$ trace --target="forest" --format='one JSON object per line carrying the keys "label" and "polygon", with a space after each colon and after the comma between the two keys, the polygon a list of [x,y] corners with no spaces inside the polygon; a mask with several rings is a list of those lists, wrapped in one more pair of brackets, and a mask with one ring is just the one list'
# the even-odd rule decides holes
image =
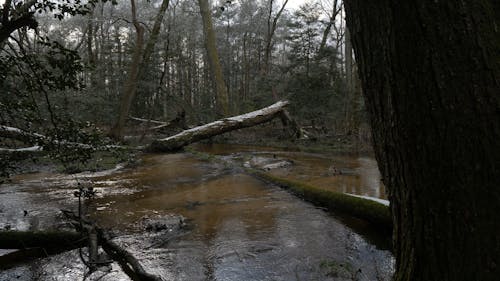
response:
{"label": "forest", "polygon": [[500,4],[495,0],[451,2],[441,1],[275,0],[1,0],[0,13],[0,280],[451,280],[496,280],[500,274],[500,234],[496,212],[500,207],[500,32]]}

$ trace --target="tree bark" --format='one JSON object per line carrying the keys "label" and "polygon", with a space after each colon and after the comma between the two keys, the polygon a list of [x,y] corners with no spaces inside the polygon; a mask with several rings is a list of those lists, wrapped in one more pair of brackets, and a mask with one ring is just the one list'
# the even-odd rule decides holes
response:
{"label": "tree bark", "polygon": [[203,26],[205,38],[205,46],[207,51],[207,55],[212,74],[215,79],[216,88],[217,96],[217,114],[222,117],[229,115],[229,108],[228,93],[226,84],[224,78],[216,45],[216,38],[213,26],[208,0],[198,0],[203,23]]}
{"label": "tree bark", "polygon": [[163,139],[156,140],[149,146],[148,150],[156,152],[168,152],[180,150],[185,146],[200,140],[208,138],[237,129],[245,128],[268,122],[277,117],[281,117],[285,108],[288,104],[288,101],[279,101],[271,106],[245,114],[219,120],[211,123],[186,130],[176,135]]}
{"label": "tree bark", "polygon": [[130,108],[136,92],[138,79],[139,67],[140,66],[143,52],[144,36],[144,29],[137,20],[135,0],[131,0],[132,17],[132,21],[136,31],[136,37],[134,51],[131,63],[129,67],[128,76],[124,86],[118,119],[111,131],[110,136],[116,140],[121,140],[123,137],[123,133],[126,119],[127,119]]}
{"label": "tree bark", "polygon": [[139,77],[144,75],[144,71],[150,60],[156,44],[158,40],[158,37],[166,10],[168,9],[169,4],[169,0],[163,0],[159,10],[155,18],[154,24],[143,52],[143,56],[140,69],[140,73]]}
{"label": "tree bark", "polygon": [[499,30],[500,2],[491,0],[475,1],[391,1],[387,0],[373,1],[351,0],[346,2],[347,19],[359,68],[366,104],[370,115],[375,151],[384,182],[388,190],[394,224],[393,235],[396,260],[395,281],[446,280],[497,280],[500,275],[500,231],[498,227],[498,211],[500,207],[500,191],[498,177],[500,173],[500,35]]}
{"label": "tree bark", "polygon": [[345,112],[345,134],[350,134],[352,129],[352,122],[353,108],[352,104],[354,103],[353,78],[353,65],[352,50],[351,37],[348,26],[345,29],[344,53],[345,59],[345,65],[346,87]]}
{"label": "tree bark", "polygon": [[332,25],[334,27],[337,16],[342,10],[342,8],[338,8],[338,0],[334,0],[332,4],[332,13],[329,17],[329,20],[323,32],[322,38],[319,49],[318,48],[318,53],[321,57],[323,55],[326,44],[331,31]]}
{"label": "tree bark", "polygon": [[132,22],[136,30],[136,43],[127,79],[124,86],[119,115],[117,122],[110,132],[110,136],[117,140],[121,140],[123,137],[123,132],[126,120],[128,117],[132,103],[136,94],[138,82],[141,77],[144,76],[144,71],[154,50],[165,12],[167,9],[169,4],[169,0],[163,0],[155,19],[151,33],[144,47],[144,29],[137,19],[135,1],[131,0],[132,12]]}
{"label": "tree bark", "polygon": [[24,15],[14,20],[8,22],[4,24],[0,27],[0,43],[3,44],[10,36],[13,32],[23,27],[27,27],[31,29],[36,29],[38,25],[38,22],[37,22],[32,14],[27,14],[29,15]]}

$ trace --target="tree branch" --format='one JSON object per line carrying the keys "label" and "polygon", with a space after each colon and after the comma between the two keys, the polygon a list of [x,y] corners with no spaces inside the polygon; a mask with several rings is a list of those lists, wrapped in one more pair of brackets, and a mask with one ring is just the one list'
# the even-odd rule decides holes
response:
{"label": "tree branch", "polygon": [[[62,140],[62,141],[52,139],[44,135],[37,133],[29,132],[18,128],[0,125],[0,137],[13,139],[21,141],[25,143],[50,143],[67,146],[68,147],[74,147],[86,149],[91,149],[89,148],[98,149],[120,149],[124,147],[115,145],[108,145],[97,147],[93,147],[92,145],[81,143],[66,141]],[[3,149],[4,152],[9,150],[16,151],[20,151],[20,149]],[[41,147],[33,146],[34,147],[29,148],[33,151],[35,147],[37,147],[36,151],[37,150],[41,150]],[[28,150],[24,149],[26,151]]]}
{"label": "tree branch", "polygon": [[7,23],[3,23],[1,28],[0,29],[0,43],[1,43],[8,39],[11,34],[15,31],[23,27],[28,27],[32,29],[35,29],[38,25],[38,23],[34,18],[32,13],[25,15],[13,21],[8,21]]}
{"label": "tree branch", "polygon": [[8,24],[9,18],[9,14],[11,6],[11,0],[6,0],[3,6],[2,24],[4,26]]}

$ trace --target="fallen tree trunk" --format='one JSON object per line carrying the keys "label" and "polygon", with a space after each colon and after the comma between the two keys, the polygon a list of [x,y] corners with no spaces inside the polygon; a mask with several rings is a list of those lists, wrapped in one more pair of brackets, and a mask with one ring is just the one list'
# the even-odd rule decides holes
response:
{"label": "fallen tree trunk", "polygon": [[104,251],[114,260],[117,261],[128,276],[134,280],[143,281],[162,281],[161,277],[157,276],[146,271],[140,262],[131,254],[127,250],[123,248],[118,244],[113,241],[103,230],[99,229],[98,228],[99,240]]}
{"label": "fallen tree trunk", "polygon": [[33,146],[31,147],[19,148],[15,149],[5,148],[0,148],[0,157],[7,157],[12,160],[15,159],[23,159],[32,155],[37,154],[43,151],[43,148],[40,146]]}
{"label": "fallen tree trunk", "polygon": [[63,210],[62,211],[65,217],[69,220],[76,230],[89,235],[90,231],[95,231],[97,235],[99,243],[104,251],[114,260],[119,263],[124,272],[134,281],[162,281],[161,277],[157,276],[146,271],[138,259],[136,258],[125,249],[113,241],[111,236],[106,231],[86,220],[79,217],[71,211]]}
{"label": "fallen tree trunk", "polygon": [[124,147],[116,145],[93,146],[88,144],[53,139],[41,134],[27,131],[18,128],[0,125],[0,137],[5,138],[14,139],[25,143],[34,144],[38,144],[32,147],[12,149],[8,148],[0,148],[0,152],[6,153],[27,152],[33,153],[34,152],[38,152],[43,150],[43,144],[51,143],[52,144],[59,145],[67,147],[87,149],[101,150],[114,149],[123,149]]}
{"label": "fallen tree trunk", "polygon": [[4,270],[29,261],[39,258],[47,257],[47,255],[52,255],[84,246],[87,242],[86,238],[81,236],[79,233],[62,231],[5,231],[0,231],[0,249],[18,249],[0,256],[0,270]]}
{"label": "fallen tree trunk", "polygon": [[18,140],[26,143],[27,142],[31,142],[31,143],[47,139],[47,137],[43,135],[37,133],[33,133],[22,130],[18,128],[8,126],[0,125],[0,137]]}
{"label": "fallen tree trunk", "polygon": [[83,241],[85,241],[80,234],[75,232],[61,231],[0,231],[0,249],[20,249],[38,247],[47,249],[56,248],[75,248],[81,246]]}
{"label": "fallen tree trunk", "polygon": [[35,152],[39,152],[43,150],[42,147],[38,146],[34,146],[30,147],[20,148],[15,149],[5,148],[0,148],[0,155],[2,152],[9,153],[23,153],[27,152],[28,153]]}
{"label": "fallen tree trunk", "polygon": [[173,136],[162,139],[155,140],[148,148],[149,151],[156,152],[170,152],[179,150],[189,144],[205,139],[234,130],[255,126],[272,120],[277,117],[282,117],[285,107],[290,103],[287,101],[279,101],[271,106],[245,114],[223,119],[187,130]]}

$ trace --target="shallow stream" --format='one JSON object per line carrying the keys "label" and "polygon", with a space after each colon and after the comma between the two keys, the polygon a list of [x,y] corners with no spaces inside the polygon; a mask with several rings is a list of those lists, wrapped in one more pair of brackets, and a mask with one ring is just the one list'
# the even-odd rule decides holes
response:
{"label": "shallow stream", "polygon": [[[334,215],[305,202],[277,187],[247,175],[232,165],[199,160],[187,153],[178,154],[144,155],[139,166],[98,174],[81,174],[73,176],[48,174],[37,174],[18,176],[13,183],[0,187],[0,227],[23,230],[65,228],[58,214],[58,208],[76,209],[77,199],[72,196],[78,182],[85,185],[93,185],[99,195],[86,206],[87,212],[102,227],[112,229],[131,253],[138,257],[148,270],[166,280],[378,280],[390,280],[394,259],[383,241],[388,237],[379,237],[364,223],[351,218]],[[228,161],[245,162],[259,157],[290,159],[292,166],[269,171],[277,175],[291,178],[338,191],[381,198],[386,198],[374,159],[344,156],[328,157],[312,154],[254,147],[197,145],[195,149],[216,154]],[[42,259],[1,272],[0,280],[34,280],[31,276],[50,276],[50,280],[75,280],[83,278],[83,269],[74,251],[50,258]],[[186,229],[168,235],[145,231],[143,223],[146,218],[167,216],[182,215]],[[113,264],[100,280],[128,280],[117,265]],[[341,173],[331,174],[331,166]],[[22,215],[23,210],[29,211],[27,216]]]}

